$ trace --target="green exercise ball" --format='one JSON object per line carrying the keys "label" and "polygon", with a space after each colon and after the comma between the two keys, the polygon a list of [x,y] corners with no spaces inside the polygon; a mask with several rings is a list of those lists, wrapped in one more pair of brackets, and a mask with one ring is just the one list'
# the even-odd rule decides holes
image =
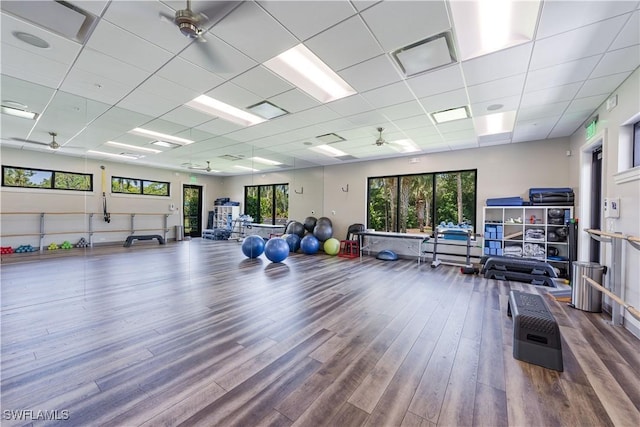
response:
{"label": "green exercise ball", "polygon": [[340,242],[338,239],[334,238],[330,238],[324,241],[323,248],[325,253],[333,256],[338,254],[340,249]]}

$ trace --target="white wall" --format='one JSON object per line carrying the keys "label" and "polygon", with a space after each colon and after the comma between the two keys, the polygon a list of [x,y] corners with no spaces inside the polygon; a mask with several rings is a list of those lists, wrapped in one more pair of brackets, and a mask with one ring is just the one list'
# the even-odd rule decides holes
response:
{"label": "white wall", "polygon": [[[605,103],[596,111],[599,117],[596,136],[587,141],[584,127],[580,128],[571,138],[571,149],[575,154],[570,162],[572,186],[579,187],[576,210],[585,212],[589,210],[590,194],[584,190],[588,184],[588,173],[582,173],[583,166],[588,167],[593,144],[598,140],[603,139],[603,197],[620,199],[620,219],[603,219],[604,231],[622,233],[626,235],[640,236],[640,167],[631,170],[631,154],[629,126],[623,124],[640,120],[640,68],[636,70],[614,93],[618,95],[618,105],[608,113]],[[640,307],[640,251],[625,243],[623,266],[624,299],[633,307]],[[612,266],[610,245],[602,244],[601,264]],[[587,233],[581,232],[581,260],[588,260],[588,253],[585,249],[589,240]],[[640,322],[628,315],[626,319],[627,326],[640,337]],[[580,228],[585,228],[588,224],[584,222]]]}

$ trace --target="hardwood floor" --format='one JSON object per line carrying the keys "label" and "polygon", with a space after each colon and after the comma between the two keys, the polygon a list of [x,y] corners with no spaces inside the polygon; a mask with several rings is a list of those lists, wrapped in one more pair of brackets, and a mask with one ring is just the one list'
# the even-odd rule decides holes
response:
{"label": "hardwood floor", "polygon": [[406,260],[387,262],[366,256],[362,261],[320,255],[293,254],[282,265],[244,258],[237,242],[194,240],[168,244],[138,243],[129,248],[106,247],[66,253],[3,257],[1,276],[1,383],[2,425],[129,426],[181,425],[186,426],[362,426],[640,426],[640,342],[623,328],[612,326],[605,315],[582,312],[544,296],[561,327],[564,373],[515,360],[512,355],[513,322],[505,313],[510,288],[545,293],[539,287],[462,275],[455,268],[443,266],[435,269]]}

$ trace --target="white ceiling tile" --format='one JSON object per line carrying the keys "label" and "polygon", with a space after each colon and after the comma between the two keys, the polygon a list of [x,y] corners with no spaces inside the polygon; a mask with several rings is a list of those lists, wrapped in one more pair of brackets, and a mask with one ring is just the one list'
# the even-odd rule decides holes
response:
{"label": "white ceiling tile", "polygon": [[174,122],[184,126],[191,127],[195,127],[211,120],[211,116],[185,106],[181,106],[165,114],[160,118],[167,121]]}
{"label": "white ceiling tile", "polygon": [[[29,53],[35,55],[62,63],[71,63],[83,46],[79,43],[70,40],[32,24],[2,12],[1,17],[0,33],[2,42],[3,51],[6,45],[11,46]],[[13,35],[17,32],[25,32],[36,36],[44,40],[50,45],[49,48],[38,48],[20,40]],[[5,64],[3,60],[3,68]]]}
{"label": "white ceiling tile", "polygon": [[273,73],[261,64],[232,79],[231,82],[255,94],[264,99],[269,98],[292,89],[292,85]]}
{"label": "white ceiling tile", "polygon": [[[473,117],[509,111],[514,111],[518,109],[520,102],[522,96],[518,95],[517,96],[505,97],[477,103],[471,103],[471,113]],[[503,107],[498,109],[493,110],[489,110],[488,107],[502,103]]]}
{"label": "white ceiling tile", "polygon": [[292,113],[302,111],[321,104],[316,100],[300,90],[296,88],[270,98],[269,101],[289,112]]}
{"label": "white ceiling tile", "polygon": [[465,83],[460,68],[458,64],[428,72],[410,78],[406,80],[416,97],[421,98],[441,93],[447,92],[464,87]]}
{"label": "white ceiling tile", "polygon": [[210,90],[223,83],[224,79],[198,66],[179,57],[175,57],[161,68],[157,73],[157,75],[178,84],[196,91],[201,94]]}
{"label": "white ceiling tile", "polygon": [[430,136],[439,133],[436,127],[432,123],[429,117],[425,114],[393,121],[394,125],[404,130],[406,135],[415,141],[418,136]]}
{"label": "white ceiling tile", "polygon": [[158,14],[163,13],[172,16],[176,13],[174,10],[158,1],[111,1],[103,17],[107,21],[136,35],[171,52],[176,53],[193,41],[182,35],[175,24],[160,19]]}
{"label": "white ceiling tile", "polygon": [[0,60],[3,77],[6,75],[32,82],[36,84],[53,88],[57,88],[63,80],[68,70],[68,64],[35,55],[26,51],[6,44],[3,41],[0,52]]}
{"label": "white ceiling tile", "polygon": [[384,126],[387,121],[379,112],[375,111],[369,111],[347,117],[355,126],[369,126],[373,127]]}
{"label": "white ceiling tile", "polygon": [[346,82],[359,92],[363,92],[397,82],[403,79],[402,75],[387,55],[381,55],[371,59],[347,68],[338,73]]}
{"label": "white ceiling tile", "polygon": [[236,48],[260,63],[272,58],[298,44],[298,40],[293,36],[277,21],[254,2],[242,2],[240,6],[234,10],[220,22],[209,31]]}
{"label": "white ceiling tile", "polygon": [[153,75],[141,84],[137,89],[140,90],[155,94],[156,96],[173,101],[178,104],[185,104],[201,94],[196,91],[192,90],[163,78],[155,75]]}
{"label": "white ceiling tile", "polygon": [[[56,89],[40,85],[35,85],[20,79],[13,78],[8,76],[3,76],[0,80],[0,91],[3,103],[7,101],[11,101],[19,103],[26,106],[28,111],[40,113],[51,99],[55,93]],[[29,122],[28,120],[20,119],[25,122]]]}
{"label": "white ceiling tile", "polygon": [[640,44],[640,11],[635,11],[637,12],[632,13],[628,21],[622,30],[618,35],[609,49],[618,49],[631,46]]}
{"label": "white ceiling tile", "polygon": [[91,72],[85,71],[77,67],[70,71],[61,87],[62,90],[81,96],[113,105],[119,101],[136,87],[133,85],[107,79],[101,75],[97,75]]}
{"label": "white ceiling tile", "polygon": [[562,115],[562,114],[566,109],[570,102],[568,100],[563,102],[558,102],[550,104],[540,105],[535,105],[528,107],[524,108],[520,108],[517,117],[517,121],[526,121],[535,120],[541,118],[556,116]]}
{"label": "white ceiling tile", "polygon": [[97,16],[100,16],[102,12],[106,6],[109,2],[109,0],[73,0],[67,2],[72,4],[84,10]]}
{"label": "white ceiling tile", "polygon": [[390,85],[365,92],[361,94],[372,106],[379,108],[394,105],[415,99],[413,95],[406,85],[404,81],[402,81]]}
{"label": "white ceiling tile", "polygon": [[631,72],[640,65],[640,45],[636,45],[630,47],[613,51],[606,53],[600,62],[595,68],[590,76],[592,78],[615,74],[623,72]]}
{"label": "white ceiling tile", "polygon": [[227,82],[206,93],[206,95],[240,109],[245,109],[247,107],[262,101],[262,98],[253,93],[246,90],[230,82]]}
{"label": "white ceiling tile", "polygon": [[421,106],[419,102],[415,101],[404,102],[406,103],[397,104],[392,106],[380,108],[379,111],[383,116],[392,121],[398,119],[421,115],[424,115],[425,113]]}
{"label": "white ceiling tile", "polygon": [[543,7],[540,21],[537,32],[537,39],[545,38],[551,36],[584,26],[631,11],[636,7],[636,2],[628,1],[548,1],[543,3]]}
{"label": "white ceiling tile", "polygon": [[202,124],[197,126],[196,128],[205,132],[210,133],[214,135],[224,135],[234,131],[242,128],[242,126],[235,124],[225,120],[219,119],[214,119]]}
{"label": "white ceiling tile", "polygon": [[594,111],[605,101],[609,94],[601,95],[590,96],[573,100],[568,107],[565,112],[565,114],[580,113],[585,111],[589,113]]}
{"label": "white ceiling tile", "polygon": [[469,60],[462,63],[462,67],[465,79],[467,85],[475,85],[527,72],[529,65],[533,43],[526,43],[521,45]]}
{"label": "white ceiling tile", "polygon": [[469,118],[470,119],[464,119],[456,120],[436,125],[436,127],[441,134],[446,134],[454,132],[458,132],[462,131],[473,132],[474,127],[473,120]]}
{"label": "white ceiling tile", "polygon": [[469,102],[466,89],[460,89],[448,92],[422,98],[419,100],[425,110],[430,113],[464,106],[468,106]]}
{"label": "white ceiling tile", "polygon": [[[122,83],[132,88],[136,87],[143,81],[150,76],[150,73],[141,69],[94,50],[87,48],[82,51],[74,65],[74,69],[86,71],[98,76],[102,76],[106,79]],[[100,84],[100,81],[94,82]]]}
{"label": "white ceiling tile", "polygon": [[612,42],[626,21],[626,17],[621,16],[614,18],[599,22],[554,36],[536,41],[531,60],[530,69],[534,70],[578,59],[603,53]]}
{"label": "white ceiling tile", "polygon": [[609,95],[628,77],[630,73],[627,72],[621,73],[604,77],[596,78],[587,80],[577,94],[576,98],[588,97],[598,95]]}
{"label": "white ceiling tile", "polygon": [[588,114],[581,118],[576,118],[562,119],[555,125],[553,129],[549,134],[547,138],[557,138],[569,136],[575,132],[582,124],[588,116]]}
{"label": "white ceiling tile", "polygon": [[[98,24],[94,30],[92,36],[87,43],[86,46],[100,52],[149,72],[154,72],[173,57],[172,53],[149,42],[102,19]],[[128,46],[124,50],[122,46]]]}
{"label": "white ceiling tile", "polygon": [[557,122],[557,120],[554,116],[553,118],[542,118],[534,120],[529,120],[517,121],[514,127],[512,141],[515,142],[519,142],[541,140],[545,139]]}
{"label": "white ceiling tile", "polygon": [[525,73],[518,75],[509,77],[477,85],[469,86],[468,89],[469,98],[472,104],[515,95],[520,95],[523,91],[526,75]]}
{"label": "white ceiling tile", "polygon": [[380,55],[382,51],[373,37],[362,21],[359,16],[354,16],[315,36],[306,41],[305,45],[331,68],[335,71],[338,71],[358,63]]}
{"label": "white ceiling tile", "polygon": [[549,88],[525,93],[522,98],[520,106],[521,108],[556,103],[562,101],[569,101],[574,98],[582,86],[583,81],[560,86],[556,86]]}
{"label": "white ceiling tile", "polygon": [[373,106],[366,101],[362,96],[357,94],[351,96],[327,103],[326,105],[334,111],[341,115],[346,116],[368,111],[372,110]]}
{"label": "white ceiling tile", "polygon": [[238,50],[221,40],[211,33],[204,33],[207,43],[195,42],[188,46],[180,55],[184,59],[206,70],[214,73],[226,80],[234,77],[256,66],[257,62],[248,57]]}
{"label": "white ceiling tile", "polygon": [[557,87],[576,82],[581,82],[587,79],[601,58],[600,54],[578,60],[566,62],[561,64],[529,72],[525,86],[525,92],[531,92],[549,88]]}
{"label": "white ceiling tile", "polygon": [[316,34],[334,25],[355,14],[355,10],[350,2],[345,0],[338,0],[336,1],[260,1],[258,3],[280,22],[285,26],[299,39],[303,41]]}
{"label": "white ceiling tile", "polygon": [[119,107],[145,114],[155,116],[161,116],[179,106],[180,104],[176,102],[160,96],[155,93],[139,89],[133,91],[117,104]]}
{"label": "white ceiling tile", "polygon": [[449,20],[445,0],[435,1],[416,1],[382,2],[377,4],[362,12],[363,18],[385,51],[390,52],[418,41],[422,40],[450,29],[452,25]]}

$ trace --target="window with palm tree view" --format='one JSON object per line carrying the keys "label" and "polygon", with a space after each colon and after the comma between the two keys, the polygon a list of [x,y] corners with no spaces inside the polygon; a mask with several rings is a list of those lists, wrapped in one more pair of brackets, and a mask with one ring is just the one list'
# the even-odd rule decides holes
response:
{"label": "window with palm tree view", "polygon": [[245,214],[252,217],[254,223],[259,223],[277,225],[286,224],[288,217],[288,184],[275,184],[271,185],[245,186]]}
{"label": "window with palm tree view", "polygon": [[470,225],[475,231],[476,215],[476,170],[463,170],[446,172],[378,177],[369,177],[368,182],[368,207],[367,228],[382,231],[420,233],[432,233],[434,226],[442,223],[465,224]]}
{"label": "window with palm tree view", "polygon": [[2,182],[2,186],[13,187],[34,188],[63,190],[92,191],[93,187],[93,176],[89,174],[48,170],[33,169],[27,168],[7,166],[3,166]]}

